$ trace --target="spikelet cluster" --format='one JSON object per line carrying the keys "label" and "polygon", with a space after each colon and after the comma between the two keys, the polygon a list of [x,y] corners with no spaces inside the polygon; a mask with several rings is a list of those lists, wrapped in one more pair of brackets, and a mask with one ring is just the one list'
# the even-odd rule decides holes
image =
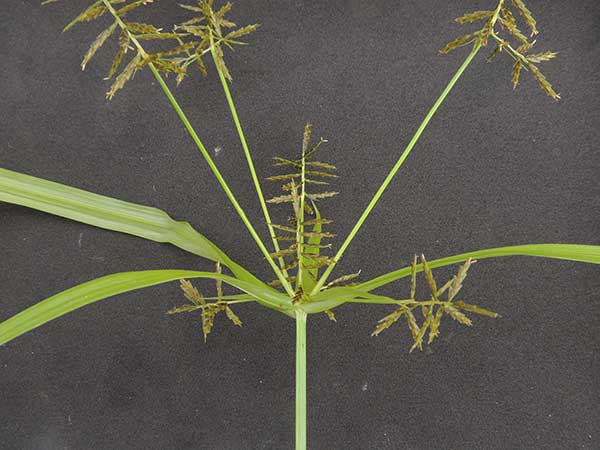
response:
{"label": "spikelet cluster", "polygon": [[[411,265],[411,284],[410,299],[398,302],[401,303],[394,311],[380,320],[372,334],[374,337],[389,328],[402,318],[404,318],[413,338],[413,344],[410,351],[417,349],[422,350],[425,337],[428,333],[427,343],[431,344],[439,335],[440,324],[444,316],[449,316],[454,320],[466,326],[471,326],[472,322],[465,312],[472,313],[494,318],[499,317],[496,313],[472,304],[465,303],[456,298],[461,289],[470,267],[475,261],[468,259],[459,269],[456,275],[439,289],[437,283],[424,255],[421,255],[421,264],[430,292],[430,298],[426,300],[416,300],[416,287],[418,266],[416,254]],[[422,317],[420,326],[417,317],[419,310]],[[445,293],[446,299],[441,298]]]}
{"label": "spikelet cluster", "polygon": [[[328,189],[330,182],[337,178],[336,167],[329,163],[315,160],[316,153],[327,141],[322,138],[312,144],[312,126],[307,122],[304,132],[300,159],[275,158],[274,167],[285,169],[284,173],[268,177],[268,181],[280,183],[283,194],[267,200],[270,204],[290,204],[293,213],[285,224],[271,224],[277,233],[276,238],[281,249],[271,254],[274,259],[278,259],[290,283],[295,284],[294,303],[309,301],[308,294],[315,286],[319,277],[319,271],[333,263],[332,257],[324,253],[332,247],[326,240],[336,236],[324,228],[333,221],[322,216],[317,203],[335,196],[339,193]],[[350,283],[360,274],[356,273],[342,276],[328,284],[323,289]],[[335,322],[335,317],[332,311],[326,311],[327,316]],[[276,280],[271,284],[277,286],[281,284]]]}
{"label": "spikelet cluster", "polygon": [[[216,316],[223,311],[229,320],[236,326],[242,326],[242,322],[224,299],[222,284],[220,279],[216,279],[216,296],[214,302],[207,302],[207,300],[189,280],[184,279],[180,281],[180,287],[189,303],[181,306],[175,307],[166,312],[169,314],[176,314],[196,311],[201,309],[202,327],[205,342],[213,327]],[[222,274],[221,265],[217,262],[216,269],[216,274]]]}
{"label": "spikelet cluster", "polygon": [[179,33],[183,32],[185,36],[183,45],[192,45],[186,49],[188,56],[182,63],[181,67],[186,70],[188,65],[196,63],[201,72],[206,76],[206,67],[203,61],[203,56],[210,51],[214,51],[215,58],[219,68],[226,78],[231,81],[232,77],[224,59],[223,46],[232,49],[234,45],[241,45],[246,44],[239,40],[254,31],[258,28],[258,24],[247,25],[239,28],[224,16],[232,9],[232,4],[228,2],[218,10],[213,10],[213,0],[199,0],[196,5],[178,5],[185,9],[194,12],[196,16],[180,24],[175,26],[174,30]]}
{"label": "spikelet cluster", "polygon": [[[184,23],[169,26],[170,33],[154,25],[130,20],[129,14],[140,7],[151,4],[155,0],[97,0],[92,3],[65,27],[64,32],[80,23],[89,22],[105,17],[110,17],[111,22],[93,41],[84,56],[81,66],[83,71],[100,48],[112,37],[116,36],[118,48],[106,78],[113,81],[106,97],[110,99],[132,79],[137,71],[150,64],[164,75],[175,74],[178,85],[186,76],[190,65],[195,65],[204,76],[208,72],[202,57],[214,50],[218,66],[227,79],[231,80],[231,74],[225,63],[222,45],[231,48],[235,45],[245,44],[240,39],[258,28],[257,24],[237,28],[234,23],[225,18],[225,14],[231,10],[233,4],[227,3],[215,12],[212,0],[199,0],[193,5],[180,4],[181,7],[197,15]],[[150,43],[163,42],[161,50],[153,51],[145,47]],[[59,0],[48,0],[42,4],[54,3]]]}
{"label": "spikelet cluster", "polygon": [[322,217],[316,202],[336,196],[337,192],[323,189],[336,177],[334,165],[314,160],[315,154],[326,141],[322,138],[312,145],[312,126],[308,122],[305,127],[300,158],[292,160],[279,157],[274,158],[274,167],[285,168],[285,173],[267,177],[268,181],[280,183],[284,194],[267,200],[268,204],[290,204],[293,213],[285,224],[270,224],[277,232],[276,238],[282,250],[270,254],[274,258],[279,259],[289,281],[296,284],[296,294],[294,300],[297,304],[305,299],[305,292],[309,292],[317,281],[320,269],[332,263],[331,257],[322,253],[332,245],[324,242],[335,235],[324,230],[324,226],[331,224],[332,220]]}
{"label": "spikelet cluster", "polygon": [[[495,46],[487,61],[492,61],[498,54],[504,53],[513,59],[512,82],[515,89],[519,83],[520,77],[523,70],[530,72],[547,95],[556,100],[561,99],[559,95],[541,72],[537,65],[542,62],[548,61],[556,57],[557,53],[548,51],[535,53],[530,53],[536,42],[532,38],[538,34],[537,24],[531,12],[522,0],[503,0],[499,0],[495,10],[482,10],[468,13],[454,20],[462,25],[476,22],[484,22],[480,30],[462,36],[447,44],[440,52],[445,54],[455,49],[472,43],[483,46],[487,45],[489,40],[494,41]],[[529,37],[519,28],[517,17],[529,28]]]}

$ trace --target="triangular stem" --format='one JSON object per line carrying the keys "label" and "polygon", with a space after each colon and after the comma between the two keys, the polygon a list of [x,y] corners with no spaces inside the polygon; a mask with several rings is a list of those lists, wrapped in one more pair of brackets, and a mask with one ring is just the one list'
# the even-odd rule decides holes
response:
{"label": "triangular stem", "polygon": [[306,450],[307,446],[307,410],[306,387],[306,334],[307,314],[299,309],[296,313],[296,396],[295,403],[296,443],[295,450]]}

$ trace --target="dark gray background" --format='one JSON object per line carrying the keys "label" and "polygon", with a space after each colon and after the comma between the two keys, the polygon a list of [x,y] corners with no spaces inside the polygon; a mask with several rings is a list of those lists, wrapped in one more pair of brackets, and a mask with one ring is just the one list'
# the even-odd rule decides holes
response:
{"label": "dark gray background", "polygon": [[[408,354],[410,336],[398,327],[372,339],[369,334],[388,308],[345,306],[337,310],[337,325],[318,315],[309,321],[309,448],[327,450],[416,449],[600,449],[598,370],[600,310],[598,268],[590,265],[532,258],[508,258],[482,261],[474,267],[464,289],[465,298],[502,313],[502,320],[478,319],[471,330],[446,320],[441,339],[423,353]],[[245,325],[240,330],[220,319],[205,346],[197,316],[165,316],[165,310],[183,301],[175,283],[120,296],[76,311],[0,348],[0,448],[8,450],[90,450],[287,449],[293,443],[294,329],[291,319],[255,305],[236,308]],[[556,104],[524,73],[522,86],[513,93],[507,57],[487,65],[483,53],[467,70],[340,264],[338,274],[362,269],[363,280],[408,264],[413,253],[422,251],[432,259],[465,251],[510,244],[556,242],[599,244],[599,173],[600,3],[595,0],[529,1],[540,23],[539,48],[560,51],[560,57],[543,68],[564,98]],[[468,51],[440,58],[436,51],[463,30],[450,19],[470,10],[489,8],[495,1],[237,1],[231,18],[242,24],[260,21],[263,27],[249,39],[252,44],[228,56],[235,79],[232,89],[260,175],[270,174],[271,155],[296,156],[304,123],[310,119],[329,143],[322,157],[339,166],[341,195],[321,208],[335,222],[339,245],[428,109]],[[270,280],[268,268],[149,72],[142,72],[111,102],[104,100],[105,76],[114,50],[114,42],[82,74],[78,63],[101,25],[78,26],[64,36],[59,31],[88,2],[68,0],[42,9],[36,1],[13,0],[3,5],[0,21],[0,164],[4,167],[168,211],[175,218],[186,219],[244,265]],[[0,207],[2,320],[54,293],[93,278],[118,271],[166,268],[210,268],[207,264],[175,248],[94,228],[4,203]],[[222,147],[215,159],[255,223],[261,219],[242,153],[213,69],[207,79],[193,76],[175,91],[208,148]],[[174,3],[164,0],[143,12],[165,25],[185,16]],[[405,281],[387,291],[391,294],[407,293]]]}

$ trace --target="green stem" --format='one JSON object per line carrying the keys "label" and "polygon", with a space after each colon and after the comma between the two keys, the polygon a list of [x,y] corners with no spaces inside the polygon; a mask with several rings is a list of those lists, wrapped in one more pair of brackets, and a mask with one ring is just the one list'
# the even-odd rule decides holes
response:
{"label": "green stem", "polygon": [[312,292],[313,295],[319,292],[322,287],[351,242],[356,235],[390,183],[412,150],[430,121],[458,80],[478,52],[481,46],[479,42],[477,42],[470,53],[440,95],[425,117],[409,143],[377,191],[338,251],[334,258],[334,262],[328,267],[315,286]]}
{"label": "green stem", "polygon": [[283,286],[289,294],[293,296],[293,290],[279,268],[276,264],[240,205],[216,166],[210,155],[200,140],[197,134],[184,113],[162,77],[156,68],[153,64],[149,64],[150,68],[180,119],[200,151],[232,204],[244,223],[263,254],[269,263]]}
{"label": "green stem", "polygon": [[297,310],[296,315],[296,382],[295,417],[296,428],[295,431],[296,441],[295,450],[306,450],[307,446],[307,409],[306,386],[306,336],[307,314],[301,310]]}
{"label": "green stem", "polygon": [[[252,158],[236,109],[226,78],[218,63],[215,47],[213,44],[210,49],[214,63],[220,78],[221,84],[227,100],[233,120],[235,124],[239,138],[245,154],[247,162],[254,184],[265,219],[274,248],[276,253],[280,251],[280,247],[276,237],[275,229],[273,228],[271,219],[263,193],[253,162]],[[287,279],[287,272],[284,268],[285,264],[284,259],[280,256],[279,263],[283,273]],[[216,42],[217,46],[219,41]]]}
{"label": "green stem", "polygon": [[[217,180],[226,194],[229,200],[240,217],[263,254],[271,266],[286,291],[292,297],[294,294],[293,290],[279,268],[273,260],[270,254],[232,192],[191,124],[154,64],[150,62],[148,65],[169,101],[211,169]],[[143,57],[147,57],[148,55],[139,42],[129,31],[124,23],[108,0],[102,0],[122,29],[128,33],[131,40]]]}

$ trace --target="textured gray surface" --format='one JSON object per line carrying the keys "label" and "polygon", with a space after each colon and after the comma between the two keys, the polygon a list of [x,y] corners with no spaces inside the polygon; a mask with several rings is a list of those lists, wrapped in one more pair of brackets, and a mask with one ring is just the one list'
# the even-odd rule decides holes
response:
{"label": "textured gray surface", "polygon": [[[439,342],[423,353],[408,355],[409,335],[399,328],[370,339],[369,332],[388,309],[347,306],[339,309],[337,325],[319,316],[309,322],[309,448],[326,450],[589,449],[600,448],[598,381],[600,285],[596,266],[529,258],[508,258],[477,263],[465,287],[465,297],[502,313],[502,320],[480,319],[471,330],[446,322]],[[246,325],[240,330],[220,321],[204,346],[198,320],[191,316],[166,317],[163,311],[181,301],[174,284],[125,295],[87,307],[19,338],[0,349],[0,448],[8,450],[101,450],[286,449],[293,442],[293,324],[288,318],[258,307],[237,308]],[[530,242],[600,243],[599,139],[600,5],[596,0],[529,1],[541,25],[540,47],[561,51],[560,58],[545,69],[564,97],[558,104],[547,98],[527,75],[516,93],[511,89],[509,60],[486,64],[483,54],[466,72],[339,266],[340,273],[362,269],[366,278],[406,265],[415,251],[435,258],[475,249]],[[437,49],[461,31],[450,19],[468,10],[489,7],[490,1],[238,1],[232,17],[240,23],[262,22],[250,45],[229,56],[235,79],[233,91],[260,174],[270,173],[270,156],[297,153],[304,122],[310,119],[329,142],[327,157],[340,168],[342,194],[324,208],[343,237],[466,52],[439,58]],[[79,0],[41,8],[36,1],[15,0],[3,5],[0,20],[0,166],[166,210],[176,218],[186,219],[234,257],[268,279],[268,269],[149,73],[143,73],[110,103],[104,100],[102,79],[110,62],[110,52],[102,52],[84,74],[77,69],[83,53],[100,28],[80,25],[64,36],[59,29],[86,4]],[[126,270],[208,267],[180,250],[78,224],[15,206],[0,204],[2,320],[47,296],[97,276]],[[215,159],[254,221],[261,219],[222,95],[213,72],[207,79],[190,79],[175,91],[209,148],[222,147]],[[147,11],[169,24],[179,9],[164,0]]]}

